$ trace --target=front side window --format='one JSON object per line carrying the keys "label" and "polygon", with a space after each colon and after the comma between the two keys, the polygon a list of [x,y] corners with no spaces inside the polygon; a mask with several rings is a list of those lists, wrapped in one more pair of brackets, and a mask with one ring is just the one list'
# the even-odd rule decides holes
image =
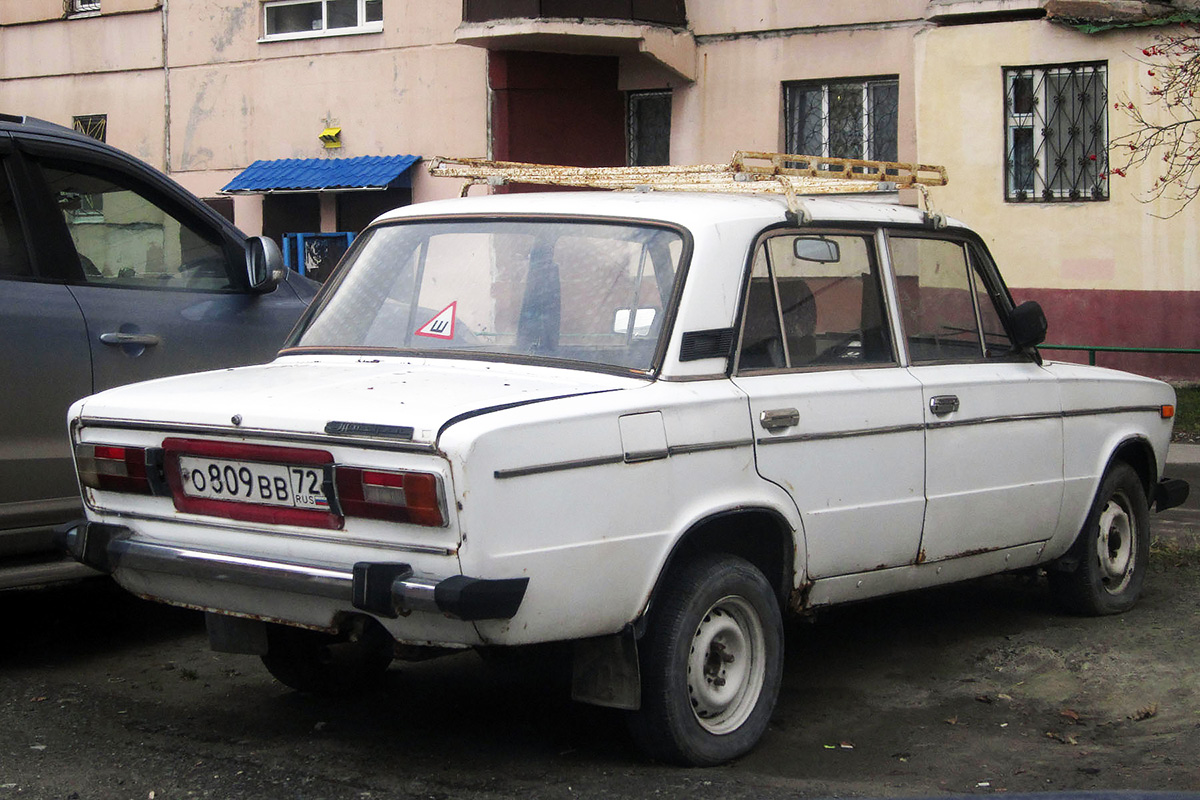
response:
{"label": "front side window", "polygon": [[382,31],[382,0],[280,0],[263,4],[265,39],[288,39],[348,33]]}
{"label": "front side window", "polygon": [[999,291],[990,291],[982,273],[983,263],[979,253],[963,242],[935,237],[889,236],[889,246],[895,274],[902,320],[911,361],[915,363],[974,360],[1012,355],[1014,350],[996,307],[1005,301]]}
{"label": "front side window", "polygon": [[874,79],[853,79],[825,82],[790,82],[784,84],[785,145],[787,153],[843,158],[894,161],[898,159],[898,121],[899,87],[898,79],[890,77]]}
{"label": "front side window", "polygon": [[757,249],[748,289],[738,364],[739,373],[765,369],[854,366],[894,362],[872,238],[864,235],[829,235],[824,234],[778,235],[765,240]]}
{"label": "front side window", "polygon": [[1108,182],[1107,76],[1104,62],[1041,67],[1006,68],[1004,72],[1006,143],[1006,200],[1013,202],[1040,202],[1105,200],[1109,197]]}
{"label": "front side window", "polygon": [[81,273],[78,281],[86,284],[176,290],[225,291],[234,289],[224,248],[215,232],[183,221],[135,189],[117,182],[119,178],[101,171],[74,165],[43,163],[40,169],[52,198],[62,214],[79,258]]}
{"label": "front side window", "polygon": [[646,225],[539,220],[523,221],[468,220],[398,224],[376,228],[360,236],[336,278],[337,286],[297,339],[299,347],[465,352],[522,359],[534,357],[642,370],[651,369],[681,263],[685,243],[678,231]]}

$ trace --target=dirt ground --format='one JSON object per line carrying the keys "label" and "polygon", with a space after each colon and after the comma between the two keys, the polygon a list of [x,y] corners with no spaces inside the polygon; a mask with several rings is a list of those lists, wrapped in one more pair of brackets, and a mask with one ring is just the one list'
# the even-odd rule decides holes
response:
{"label": "dirt ground", "polygon": [[209,653],[200,615],[133,599],[102,581],[47,591],[0,594],[6,641],[0,653],[0,800],[11,798],[424,798],[751,798],[923,795],[1101,789],[1200,790],[1200,560],[1195,549],[1171,553],[1158,548],[1142,604],[1124,616],[1096,619],[1062,616],[1051,607],[1043,581],[1007,576],[828,612],[815,622],[790,624],[783,694],[771,727],[759,748],[730,766],[690,771],[643,762],[630,750],[620,713],[572,704],[553,660],[541,652],[496,667],[471,654],[393,667],[381,692],[342,702],[296,695],[272,681],[255,657]]}

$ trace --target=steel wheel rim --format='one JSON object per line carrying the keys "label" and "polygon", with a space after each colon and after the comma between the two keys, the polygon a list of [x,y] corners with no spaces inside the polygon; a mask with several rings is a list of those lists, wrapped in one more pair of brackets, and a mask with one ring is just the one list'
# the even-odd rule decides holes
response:
{"label": "steel wheel rim", "polygon": [[1136,539],[1139,533],[1136,529],[1136,524],[1128,509],[1128,501],[1122,493],[1116,493],[1106,504],[1099,517],[1099,528],[1096,546],[1101,572],[1101,584],[1109,594],[1119,594],[1127,587],[1133,576],[1136,557]]}
{"label": "steel wheel rim", "polygon": [[691,707],[696,720],[708,732],[719,735],[736,730],[748,719],[757,703],[765,680],[766,640],[761,619],[750,603],[742,597],[727,596],[714,603],[700,621],[693,637],[687,663],[687,686]]}

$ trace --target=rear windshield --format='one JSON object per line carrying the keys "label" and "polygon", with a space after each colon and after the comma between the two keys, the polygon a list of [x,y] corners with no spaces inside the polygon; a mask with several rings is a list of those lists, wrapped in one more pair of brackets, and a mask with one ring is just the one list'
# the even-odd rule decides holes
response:
{"label": "rear windshield", "polygon": [[371,229],[361,238],[338,273],[337,283],[295,343],[299,346],[480,353],[554,359],[649,371],[685,249],[679,231],[641,224],[545,220],[515,221],[463,220],[395,224]]}

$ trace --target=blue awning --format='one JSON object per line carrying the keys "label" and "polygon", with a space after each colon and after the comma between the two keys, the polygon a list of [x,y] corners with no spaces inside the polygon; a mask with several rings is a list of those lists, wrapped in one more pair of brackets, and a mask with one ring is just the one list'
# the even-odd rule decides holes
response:
{"label": "blue awning", "polygon": [[377,190],[397,188],[411,188],[410,168],[420,160],[421,156],[407,155],[390,156],[367,156],[351,158],[325,158],[260,160],[253,163],[221,189],[221,193],[230,194],[336,190]]}

